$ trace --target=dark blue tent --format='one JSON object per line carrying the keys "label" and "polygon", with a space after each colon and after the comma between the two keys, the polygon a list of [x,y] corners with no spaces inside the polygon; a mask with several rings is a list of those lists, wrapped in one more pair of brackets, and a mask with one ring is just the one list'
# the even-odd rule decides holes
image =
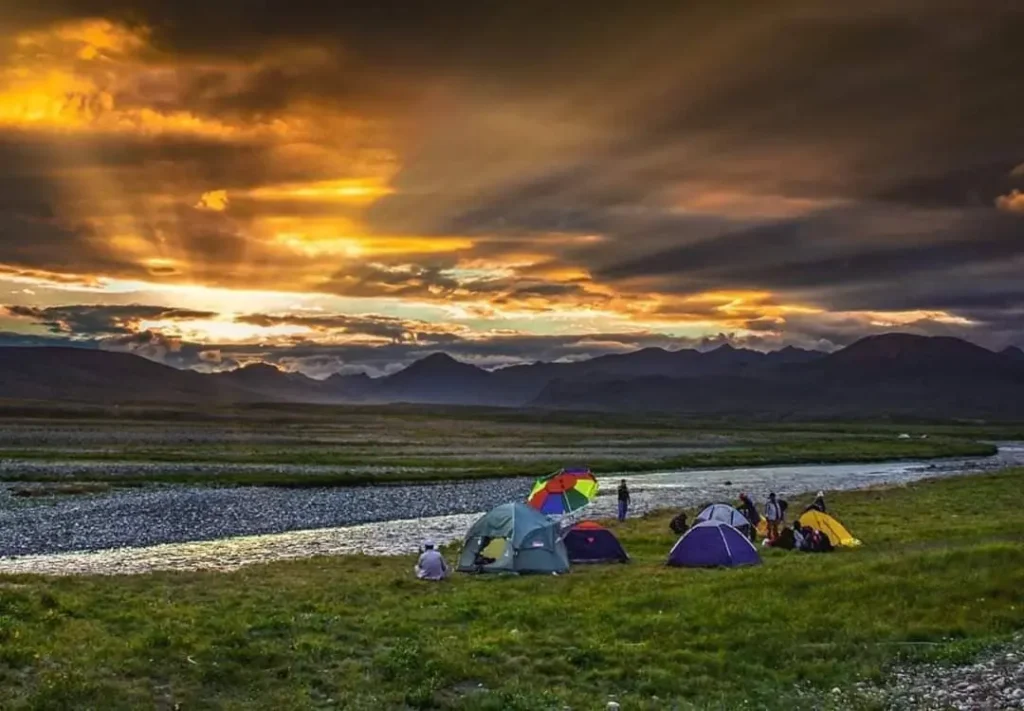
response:
{"label": "dark blue tent", "polygon": [[564,540],[570,562],[578,563],[628,562],[629,558],[618,540],[611,531],[594,522],[586,521],[575,526],[566,533]]}
{"label": "dark blue tent", "polygon": [[719,566],[730,567],[759,564],[761,560],[758,551],[742,533],[728,524],[718,521],[706,521],[695,525],[680,538],[670,552],[667,564],[673,566],[696,567],[714,567]]}

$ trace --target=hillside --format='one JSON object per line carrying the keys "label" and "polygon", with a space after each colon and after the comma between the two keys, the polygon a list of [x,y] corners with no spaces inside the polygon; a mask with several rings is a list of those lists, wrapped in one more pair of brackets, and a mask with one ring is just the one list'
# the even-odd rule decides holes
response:
{"label": "hillside", "polygon": [[0,348],[0,398],[85,402],[212,402],[405,403],[673,413],[772,417],[911,416],[1024,418],[1024,352],[1012,347],[997,353],[959,339],[891,334],[866,338],[831,354],[789,348],[769,353],[723,346],[710,351],[647,349],[568,363],[536,363],[488,371],[437,352],[389,376],[335,375],[321,381],[264,364],[253,364],[231,372],[208,375],[175,369],[128,354],[69,348]]}

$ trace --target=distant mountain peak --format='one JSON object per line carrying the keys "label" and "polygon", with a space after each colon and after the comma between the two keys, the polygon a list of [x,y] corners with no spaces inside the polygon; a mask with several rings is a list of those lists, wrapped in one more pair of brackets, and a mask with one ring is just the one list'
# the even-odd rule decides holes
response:
{"label": "distant mountain peak", "polygon": [[282,373],[283,371],[276,366],[265,362],[256,362],[243,365],[239,370],[248,374],[257,374],[262,373],[273,374]]}
{"label": "distant mountain peak", "polygon": [[351,373],[347,374],[341,373],[333,373],[325,380],[335,382],[341,381],[352,382],[369,381],[373,379],[365,372],[360,372],[356,373]]}
{"label": "distant mountain peak", "polygon": [[428,375],[433,376],[457,376],[487,374],[483,370],[471,364],[462,362],[443,352],[436,352],[414,362],[391,377],[407,377]]}
{"label": "distant mountain peak", "polygon": [[414,363],[425,364],[451,364],[453,363],[463,365],[465,364],[446,353],[439,351],[426,356],[423,358],[416,361]]}
{"label": "distant mountain peak", "polygon": [[1017,346],[1011,345],[1000,351],[1000,354],[1009,358],[1020,361],[1024,361],[1024,350]]}
{"label": "distant mountain peak", "polygon": [[881,355],[903,355],[913,352],[931,351],[936,353],[943,351],[950,353],[976,353],[983,352],[992,354],[987,349],[965,340],[947,336],[928,336],[898,332],[863,337],[843,350],[848,353],[871,352]]}

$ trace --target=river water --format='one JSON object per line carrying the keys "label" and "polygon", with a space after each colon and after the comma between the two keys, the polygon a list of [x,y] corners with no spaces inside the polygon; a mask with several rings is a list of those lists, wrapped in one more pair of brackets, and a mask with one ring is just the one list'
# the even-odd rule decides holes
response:
{"label": "river water", "polygon": [[[225,570],[274,560],[345,554],[391,555],[415,552],[426,537],[443,544],[460,540],[469,526],[483,511],[502,502],[525,498],[531,480],[515,478],[491,481],[451,482],[418,485],[313,489],[167,487],[75,498],[0,510],[0,573],[79,574],[132,574],[163,570]],[[785,497],[808,491],[852,489],[1024,465],[1024,443],[1001,443],[998,455],[983,458],[801,466],[776,466],[735,469],[668,471],[624,476],[632,490],[632,516],[663,508],[693,507],[705,502],[734,499],[744,490],[761,502],[770,490]],[[600,477],[604,493],[584,512],[587,519],[614,516],[614,492],[619,476]]]}

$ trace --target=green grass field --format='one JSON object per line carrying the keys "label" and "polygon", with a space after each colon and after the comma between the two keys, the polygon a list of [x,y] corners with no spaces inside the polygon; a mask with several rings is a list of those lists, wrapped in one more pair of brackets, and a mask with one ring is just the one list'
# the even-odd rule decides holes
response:
{"label": "green grass field", "polygon": [[596,709],[615,696],[624,709],[689,708],[849,708],[854,700],[833,701],[832,687],[850,688],[857,679],[879,679],[889,664],[926,658],[959,660],[1024,628],[1024,519],[1019,506],[1024,469],[996,474],[921,482],[910,486],[830,495],[830,506],[866,545],[826,556],[770,551],[761,567],[736,570],[680,570],[661,565],[674,539],[666,527],[671,511],[614,527],[634,559],[629,565],[578,567],[569,575],[519,578],[460,576],[437,586],[411,580],[412,558],[343,557],[274,564],[228,573],[164,574],[116,578],[0,578],[0,709],[205,709],[306,708]]}
{"label": "green grass field", "polygon": [[[0,421],[0,459],[27,464],[4,467],[0,480],[68,482],[67,463],[133,463],[192,466],[92,468],[87,475],[97,481],[127,485],[163,483],[300,486],[348,485],[385,482],[543,475],[567,465],[587,465],[597,472],[637,472],[672,469],[868,461],[987,455],[995,452],[994,445],[979,440],[1024,439],[1024,428],[1004,425],[937,424],[795,423],[778,424],[692,422],[658,416],[640,417],[571,413],[521,413],[497,410],[447,408],[432,412],[411,408],[258,408],[237,412],[237,419],[180,419],[175,412],[150,412],[143,421],[105,411],[104,417],[53,418],[48,411],[32,411],[34,416]],[[909,440],[897,438],[904,430],[913,435]],[[52,467],[30,465],[52,462]]]}

